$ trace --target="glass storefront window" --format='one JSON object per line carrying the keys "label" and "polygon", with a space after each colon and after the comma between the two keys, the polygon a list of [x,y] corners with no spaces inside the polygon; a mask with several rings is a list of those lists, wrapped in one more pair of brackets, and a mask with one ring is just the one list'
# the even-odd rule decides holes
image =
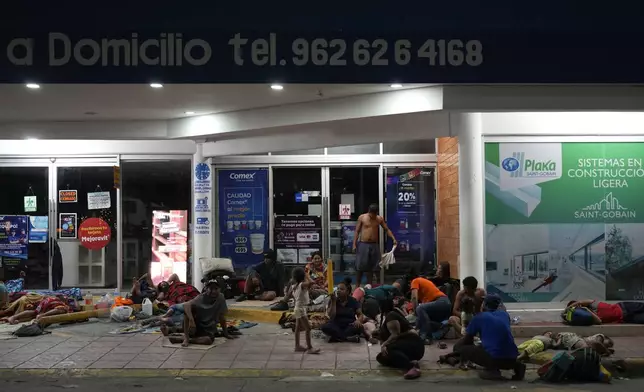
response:
{"label": "glass storefront window", "polygon": [[[334,262],[334,269],[338,271],[355,272],[355,254],[352,248],[352,244],[355,233],[355,227],[358,216],[368,211],[369,204],[379,204],[379,181],[378,177],[379,169],[375,167],[333,167],[329,169],[330,179],[330,257]],[[351,205],[350,215],[348,219],[340,219],[340,204]]]}
{"label": "glass storefront window", "polygon": [[[182,264],[188,259],[183,246],[190,250],[189,222],[191,222],[191,159],[181,159],[179,160],[147,161],[122,161],[121,166],[123,213],[123,277],[122,287],[127,289],[131,286],[132,278],[151,272],[151,261],[171,260],[182,265],[176,272],[186,273],[186,281],[191,282],[191,263]],[[177,230],[167,228],[174,225]]]}
{"label": "glass storefront window", "polygon": [[[435,200],[434,168],[418,168],[408,167],[406,168],[387,168],[386,175],[386,221],[396,238],[398,243],[395,253],[396,263],[391,271],[395,273],[403,273],[413,267],[422,272],[427,272],[435,267],[435,220],[434,216]],[[391,249],[391,242],[387,239],[385,245],[385,250]]]}
{"label": "glass storefront window", "polygon": [[[0,183],[2,187],[0,194],[0,230],[4,231],[0,235],[0,276],[0,280],[10,280],[19,278],[21,272],[25,273],[25,286],[30,289],[45,289],[49,288],[49,207],[49,167],[0,167]],[[13,232],[26,224],[33,222],[40,234],[31,238],[27,245],[16,248],[10,245],[9,237],[14,236]],[[25,208],[25,196],[35,196],[36,207],[31,208]],[[13,217],[31,217],[25,220]]]}
{"label": "glass storefront window", "polygon": [[313,252],[322,250],[322,217],[323,213],[322,180],[322,168],[301,168],[273,168],[274,215],[274,246],[278,260],[286,264],[304,264],[309,261]]}
{"label": "glass storefront window", "polygon": [[[62,286],[67,287],[102,287],[113,288],[117,286],[117,201],[114,186],[113,167],[57,167],[57,174],[58,194],[56,225],[58,241],[62,255]],[[109,241],[102,247],[94,246],[95,240],[87,241],[84,238],[90,238],[89,234],[84,234],[84,222],[91,218],[96,218],[101,222],[109,228]],[[105,193],[105,199],[96,205],[90,205],[90,198],[96,193]],[[92,228],[97,226],[92,222]]]}

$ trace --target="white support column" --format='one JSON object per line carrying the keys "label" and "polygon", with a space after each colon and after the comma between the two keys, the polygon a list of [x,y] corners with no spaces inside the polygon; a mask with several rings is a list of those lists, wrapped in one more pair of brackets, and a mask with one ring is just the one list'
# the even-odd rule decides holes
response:
{"label": "white support column", "polygon": [[461,280],[468,276],[474,276],[479,282],[479,287],[485,287],[485,234],[484,185],[482,129],[482,117],[480,113],[450,113],[450,120],[451,135],[458,135],[459,177],[459,229],[460,239],[459,276]]}
{"label": "white support column", "polygon": [[192,253],[192,283],[197,289],[201,290],[203,286],[201,282],[203,275],[200,263],[200,258],[209,258],[213,257],[212,241],[213,229],[213,204],[214,200],[213,193],[213,174],[210,159],[203,157],[203,144],[199,142],[196,146],[196,151],[193,157],[193,209],[192,232],[193,236]]}

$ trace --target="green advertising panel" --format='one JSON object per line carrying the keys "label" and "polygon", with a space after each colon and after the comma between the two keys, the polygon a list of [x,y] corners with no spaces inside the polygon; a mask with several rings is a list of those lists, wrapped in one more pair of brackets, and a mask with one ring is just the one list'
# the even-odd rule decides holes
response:
{"label": "green advertising panel", "polygon": [[644,232],[644,143],[485,143],[486,230],[486,274],[488,290],[500,294],[508,302],[535,302],[568,301],[575,299],[644,300],[644,245],[640,245]]}

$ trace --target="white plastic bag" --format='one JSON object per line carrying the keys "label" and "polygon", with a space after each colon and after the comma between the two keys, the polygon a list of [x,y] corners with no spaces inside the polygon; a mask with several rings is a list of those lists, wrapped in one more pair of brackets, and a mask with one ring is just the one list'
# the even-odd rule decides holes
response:
{"label": "white plastic bag", "polygon": [[142,303],[142,313],[147,316],[150,317],[153,315],[153,305],[149,298],[145,298]]}
{"label": "white plastic bag", "polygon": [[133,314],[133,310],[131,307],[127,306],[119,306],[112,308],[110,314],[112,320],[119,322],[125,322],[129,321],[130,316]]}
{"label": "white plastic bag", "polygon": [[225,271],[234,274],[234,269],[233,264],[231,259],[227,258],[204,258],[199,259],[203,275],[206,276],[211,272],[216,270]]}
{"label": "white plastic bag", "polygon": [[393,246],[390,252],[386,253],[384,253],[381,257],[381,259],[379,265],[381,268],[388,269],[390,265],[395,264],[395,259],[394,254],[396,247],[397,246]]}

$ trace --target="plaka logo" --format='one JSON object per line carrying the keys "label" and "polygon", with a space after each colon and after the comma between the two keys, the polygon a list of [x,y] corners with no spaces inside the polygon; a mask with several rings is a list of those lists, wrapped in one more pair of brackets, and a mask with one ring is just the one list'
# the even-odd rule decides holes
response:
{"label": "plaka logo", "polygon": [[511,178],[531,178],[538,177],[542,178],[546,177],[557,177],[557,163],[551,160],[525,159],[525,152],[513,152],[511,157],[505,158],[501,163],[502,168],[509,173]]}
{"label": "plaka logo", "polygon": [[612,191],[603,198],[597,202],[582,208],[581,210],[575,211],[574,215],[576,219],[601,220],[611,220],[636,219],[636,211],[629,209],[621,204],[617,197],[613,196]]}

